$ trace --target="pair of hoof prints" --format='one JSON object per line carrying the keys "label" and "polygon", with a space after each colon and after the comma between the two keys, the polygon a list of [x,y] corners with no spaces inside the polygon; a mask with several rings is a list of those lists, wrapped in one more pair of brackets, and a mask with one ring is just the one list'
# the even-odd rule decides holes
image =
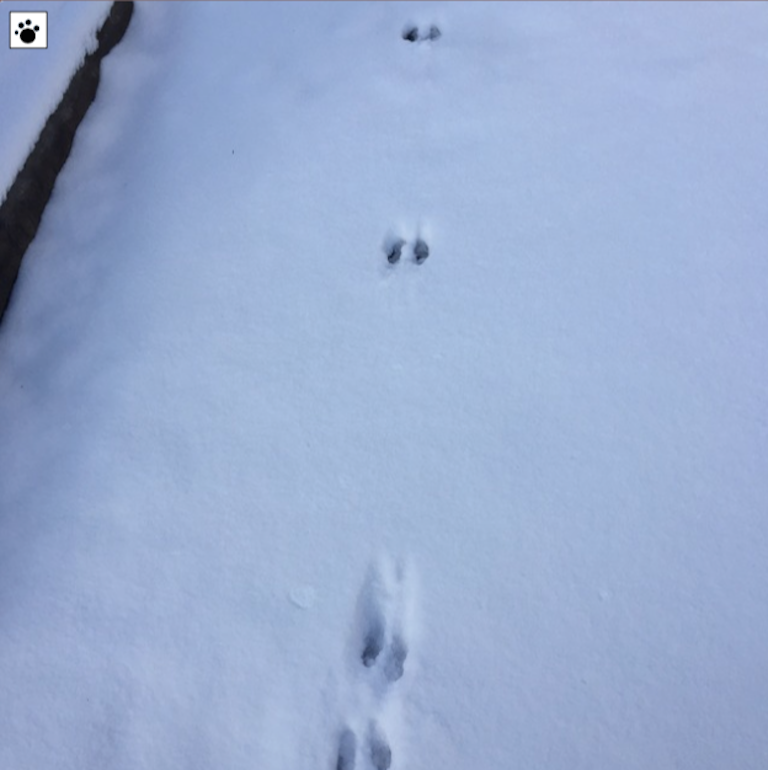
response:
{"label": "pair of hoof prints", "polygon": [[[356,667],[361,666],[371,672],[357,685],[375,696],[364,710],[356,709],[361,716],[368,712],[367,728],[356,731],[348,723],[340,733],[334,770],[388,770],[392,764],[392,751],[390,743],[379,719],[385,704],[394,695],[397,701],[399,694],[391,689],[404,675],[409,650],[403,627],[406,598],[405,577],[401,566],[396,571],[372,569],[362,595],[362,636],[358,645]],[[357,765],[359,757],[363,765]]]}
{"label": "pair of hoof prints", "polygon": [[[394,265],[401,259],[402,251],[406,244],[405,240],[401,238],[396,238],[385,243],[385,252],[388,263]],[[413,248],[413,253],[414,261],[418,264],[422,264],[428,257],[430,253],[429,247],[425,240],[420,237],[416,239]]]}
{"label": "pair of hoof prints", "polygon": [[441,37],[441,33],[438,27],[433,24],[426,33],[420,34],[418,27],[414,25],[409,25],[404,28],[402,34],[403,39],[409,42],[413,42],[429,40],[432,41],[439,39]]}
{"label": "pair of hoof prints", "polygon": [[[386,737],[376,722],[372,721],[369,726],[369,731],[367,737],[367,744],[370,762],[374,770],[389,770],[392,762],[392,752]],[[358,740],[355,732],[347,727],[341,735],[337,762],[335,770],[355,770],[358,747]]]}

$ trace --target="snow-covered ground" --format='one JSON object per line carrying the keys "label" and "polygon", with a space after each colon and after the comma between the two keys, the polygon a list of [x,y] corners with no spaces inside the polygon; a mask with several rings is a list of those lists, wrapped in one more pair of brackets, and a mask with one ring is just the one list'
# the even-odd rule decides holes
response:
{"label": "snow-covered ground", "polygon": [[[0,20],[3,42],[0,46],[0,155],[0,203],[32,149],[48,117],[57,106],[73,75],[88,52],[96,48],[96,34],[108,14],[112,3],[99,0],[95,2],[48,1],[34,2],[15,0],[4,0],[0,5]],[[48,49],[11,49],[8,44],[9,13],[25,10],[46,12],[48,21]]]}
{"label": "snow-covered ground", "polygon": [[[25,262],[0,340],[0,768],[360,770],[405,769],[763,770],[768,764],[768,348],[768,5],[762,3],[472,4],[139,3],[124,41],[104,60],[102,82]],[[437,40],[404,41],[407,22],[443,32]],[[400,236],[407,241],[399,264],[388,265],[383,247]],[[417,236],[431,248],[422,266],[411,258]]]}

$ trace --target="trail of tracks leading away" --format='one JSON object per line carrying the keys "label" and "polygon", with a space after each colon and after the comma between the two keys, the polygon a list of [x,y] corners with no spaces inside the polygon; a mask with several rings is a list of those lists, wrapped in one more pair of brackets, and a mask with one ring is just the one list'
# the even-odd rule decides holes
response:
{"label": "trail of tracks leading away", "polygon": [[[384,770],[402,770],[660,768],[766,770],[768,669],[761,668],[768,628],[768,519],[765,266],[768,134],[767,4],[471,3],[137,3],[127,37],[103,63],[102,81],[26,260],[0,339],[0,767],[30,770]],[[419,240],[430,253],[418,264]]]}

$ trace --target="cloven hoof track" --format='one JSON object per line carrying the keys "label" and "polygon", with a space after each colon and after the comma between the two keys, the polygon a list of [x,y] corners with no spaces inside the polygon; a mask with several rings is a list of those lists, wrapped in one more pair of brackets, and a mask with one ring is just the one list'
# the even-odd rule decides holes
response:
{"label": "cloven hoof track", "polygon": [[387,739],[379,725],[374,720],[370,725],[368,741],[368,747],[372,764],[376,770],[389,770],[392,760],[392,753],[391,748]]}
{"label": "cloven hoof track", "polygon": [[[402,237],[388,237],[383,244],[383,250],[389,264],[394,265],[400,261],[406,242]],[[426,241],[422,238],[418,237],[413,246],[413,257],[416,264],[421,264],[430,256],[430,248]]]}
{"label": "cloven hoof track", "polygon": [[403,238],[397,238],[392,240],[385,245],[385,250],[388,262],[391,264],[395,264],[400,260],[403,246],[406,244]]}
{"label": "cloven hoof track", "polygon": [[429,248],[426,242],[420,238],[418,238],[414,246],[414,257],[417,264],[421,264],[428,258],[429,254]]}
{"label": "cloven hoof track", "polygon": [[439,39],[442,33],[437,26],[433,24],[429,28],[427,32],[421,34],[417,26],[413,25],[407,25],[402,32],[402,38],[409,42],[425,41],[426,40],[433,41]]}

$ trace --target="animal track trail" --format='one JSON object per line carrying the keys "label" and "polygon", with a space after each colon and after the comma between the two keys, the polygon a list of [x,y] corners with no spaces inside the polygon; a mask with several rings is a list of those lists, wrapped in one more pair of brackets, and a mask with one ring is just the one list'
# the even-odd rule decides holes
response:
{"label": "animal track trail", "polygon": [[383,558],[380,563],[371,566],[361,588],[357,606],[358,621],[354,624],[353,659],[350,663],[350,680],[348,712],[338,740],[335,759],[335,770],[389,770],[393,760],[393,748],[387,732],[396,725],[401,708],[403,689],[402,680],[408,670],[411,590],[405,568]]}

